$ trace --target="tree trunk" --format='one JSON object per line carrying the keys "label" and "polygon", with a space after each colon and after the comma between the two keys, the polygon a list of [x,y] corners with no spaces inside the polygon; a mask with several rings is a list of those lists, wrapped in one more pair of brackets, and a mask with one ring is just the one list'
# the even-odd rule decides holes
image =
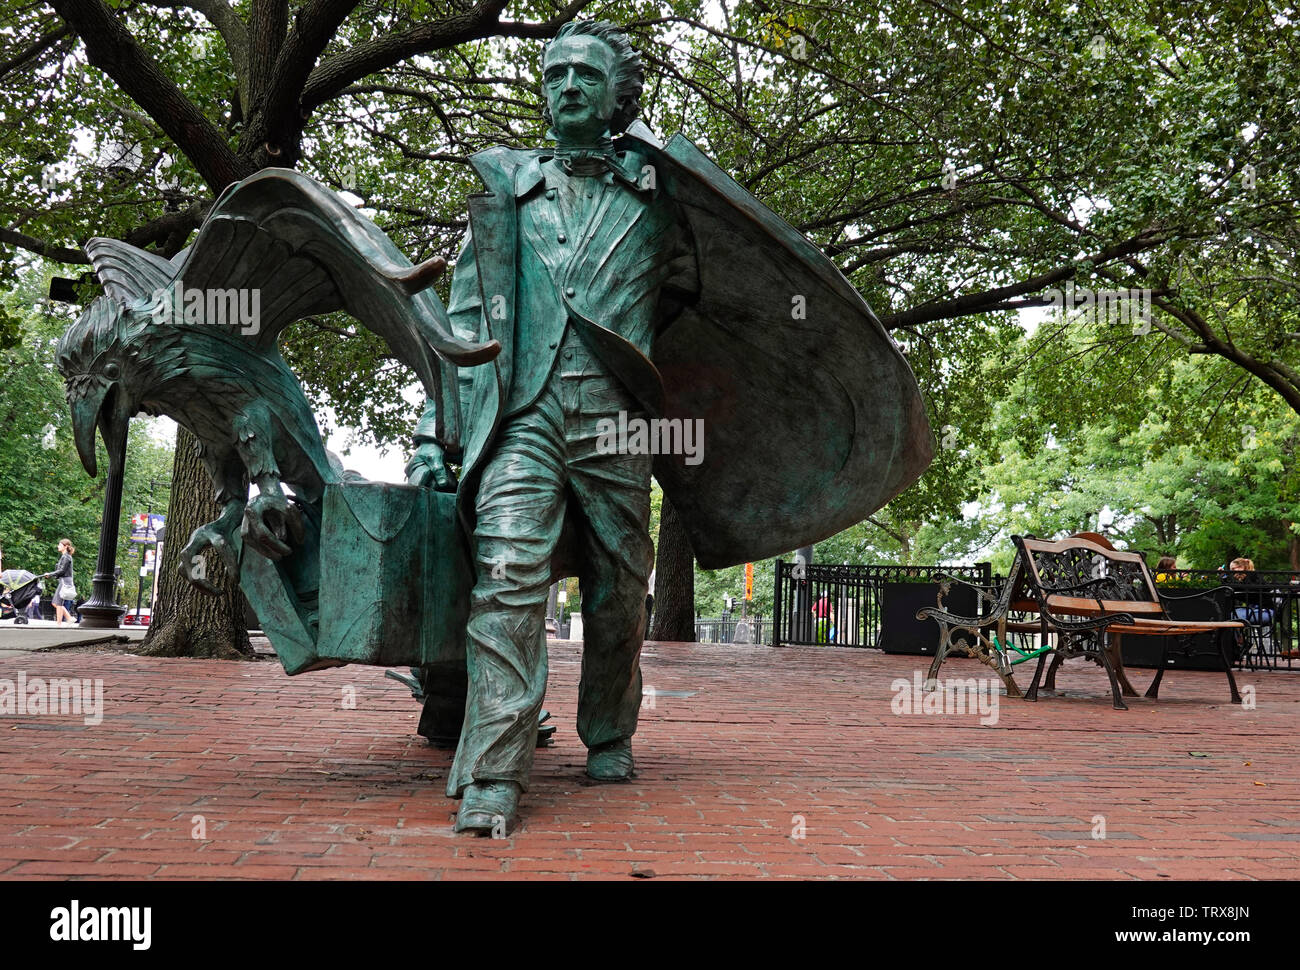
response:
{"label": "tree trunk", "polygon": [[655,600],[652,627],[647,637],[652,640],[695,642],[694,575],[694,557],[689,542],[670,500],[665,495],[662,502],[656,565]]}
{"label": "tree trunk", "polygon": [[1176,545],[1177,525],[1175,512],[1161,518],[1161,526],[1158,532],[1165,554],[1171,554]]}
{"label": "tree trunk", "polygon": [[179,554],[196,528],[216,518],[219,512],[210,478],[199,457],[196,439],[185,428],[178,428],[171,494],[163,553],[156,567],[160,570],[158,604],[140,653],[151,656],[250,659],[254,656],[244,625],[244,598],[217,554],[205,552],[206,578],[224,592],[216,598],[200,591],[179,574]]}

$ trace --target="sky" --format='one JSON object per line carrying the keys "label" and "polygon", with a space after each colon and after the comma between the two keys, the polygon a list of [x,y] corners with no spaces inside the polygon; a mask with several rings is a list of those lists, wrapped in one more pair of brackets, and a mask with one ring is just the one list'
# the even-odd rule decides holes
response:
{"label": "sky", "polygon": [[[351,444],[354,429],[344,427],[336,430],[326,438],[326,447],[340,456],[346,469],[356,471],[369,480],[396,483],[405,483],[404,466],[409,456],[402,447],[390,448],[386,455],[373,445]],[[164,417],[149,419],[153,424],[152,431],[155,437],[171,446],[175,444],[176,424],[172,419]]]}

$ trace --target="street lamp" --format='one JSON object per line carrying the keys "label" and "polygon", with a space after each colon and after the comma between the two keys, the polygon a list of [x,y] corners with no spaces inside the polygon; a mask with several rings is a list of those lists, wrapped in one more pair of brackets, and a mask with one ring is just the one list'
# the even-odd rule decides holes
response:
{"label": "street lamp", "polygon": [[124,467],[124,454],[114,454],[110,452],[105,485],[104,505],[96,567],[92,582],[92,598],[79,608],[81,627],[116,629],[127,608],[115,602],[116,582],[115,557],[119,531]]}
{"label": "street lamp", "polygon": [[796,563],[802,566],[800,572],[804,578],[795,584],[794,609],[795,616],[789,626],[793,633],[792,639],[806,642],[812,638],[811,615],[811,584],[807,568],[813,564],[814,547],[810,545],[797,549],[796,554]]}
{"label": "street lamp", "polygon": [[[127,608],[116,603],[116,575],[115,561],[120,519],[125,453],[125,443],[121,453],[109,453],[105,482],[103,513],[96,566],[92,581],[92,598],[78,608],[81,627],[116,629]],[[78,303],[72,281],[57,278],[51,279],[49,299],[61,302]]]}
{"label": "street lamp", "polygon": [[546,631],[549,636],[558,636],[558,624],[556,616],[556,607],[558,600],[558,582],[551,585],[548,592],[547,607],[545,622]]}

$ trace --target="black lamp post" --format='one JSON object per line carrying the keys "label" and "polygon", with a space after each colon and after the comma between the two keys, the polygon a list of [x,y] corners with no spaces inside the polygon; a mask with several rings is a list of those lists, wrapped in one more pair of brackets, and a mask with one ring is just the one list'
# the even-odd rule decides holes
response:
{"label": "black lamp post", "polygon": [[116,602],[115,556],[119,532],[124,466],[124,454],[110,454],[105,485],[105,493],[96,569],[93,577],[92,598],[78,608],[81,616],[80,626],[90,628],[117,628],[127,608]]}
{"label": "black lamp post", "polygon": [[559,586],[558,582],[552,584],[548,593],[546,618],[545,619],[545,628],[548,635],[554,636],[558,636],[559,628],[556,612],[557,604],[557,598]]}
{"label": "black lamp post", "polygon": [[795,583],[794,621],[790,625],[796,639],[806,642],[812,639],[812,608],[811,581],[807,574],[807,567],[812,564],[814,547],[810,545],[797,549],[795,561],[803,566],[802,578]]}
{"label": "black lamp post", "polygon": [[[115,562],[121,507],[125,453],[125,443],[122,454],[108,454],[108,468],[105,483],[104,503],[96,567],[92,582],[92,598],[79,607],[80,626],[91,628],[117,628],[126,608],[116,603],[116,578]],[[84,274],[77,280],[52,277],[49,293],[50,299],[61,302],[78,303],[77,286],[94,280],[93,274]]]}

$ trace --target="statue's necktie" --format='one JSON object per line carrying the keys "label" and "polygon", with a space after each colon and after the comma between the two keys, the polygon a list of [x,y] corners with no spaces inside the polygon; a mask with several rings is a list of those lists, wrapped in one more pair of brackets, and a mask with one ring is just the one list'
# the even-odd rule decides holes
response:
{"label": "statue's necktie", "polygon": [[576,149],[556,146],[551,149],[551,154],[569,176],[598,178],[608,172],[617,179],[629,185],[635,186],[635,180],[629,177],[622,167],[619,157],[614,148],[612,140],[605,138],[594,148]]}

